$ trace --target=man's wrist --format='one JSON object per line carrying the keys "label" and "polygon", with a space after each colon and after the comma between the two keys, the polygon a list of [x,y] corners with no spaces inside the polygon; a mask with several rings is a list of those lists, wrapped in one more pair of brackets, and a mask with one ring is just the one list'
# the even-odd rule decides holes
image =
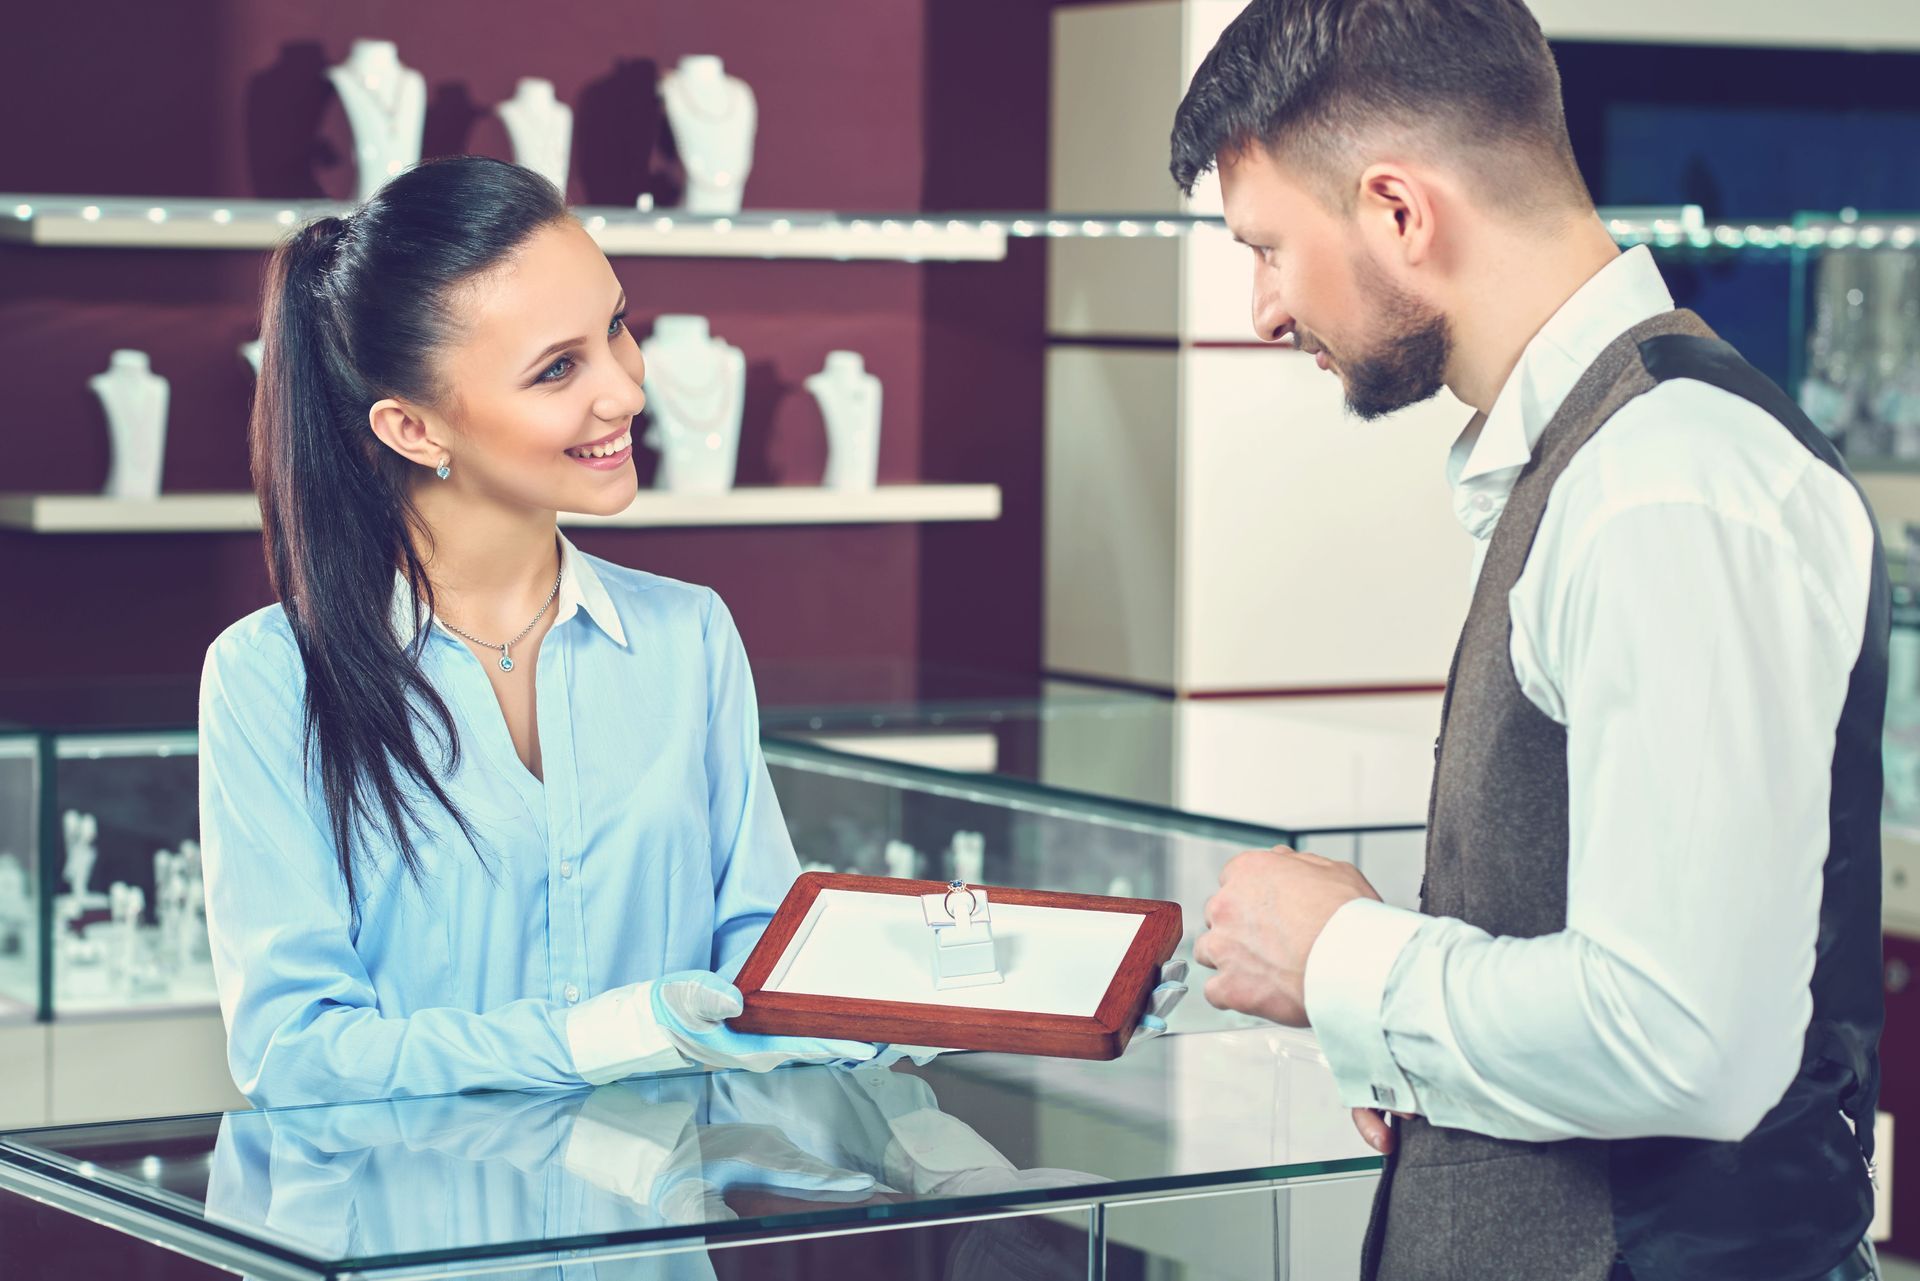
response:
{"label": "man's wrist", "polygon": [[1412,1086],[1394,1061],[1387,1045],[1383,1016],[1388,980],[1400,956],[1429,917],[1361,896],[1344,904],[1327,920],[1308,955],[1304,975],[1304,1005],[1339,1085],[1341,1101],[1349,1107],[1379,1107],[1405,1111],[1418,1110]]}

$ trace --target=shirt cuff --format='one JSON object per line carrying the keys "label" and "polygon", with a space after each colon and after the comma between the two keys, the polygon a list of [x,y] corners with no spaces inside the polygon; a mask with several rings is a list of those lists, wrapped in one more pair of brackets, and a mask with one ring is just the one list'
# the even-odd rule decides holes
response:
{"label": "shirt cuff", "polygon": [[1355,899],[1341,906],[1326,923],[1308,956],[1304,978],[1305,1011],[1332,1069],[1343,1105],[1413,1112],[1420,1110],[1411,1085],[1390,1054],[1382,1017],[1389,978],[1402,951],[1429,917],[1370,899]]}
{"label": "shirt cuff", "polygon": [[691,1061],[680,1054],[656,1019],[651,1002],[652,981],[619,987],[583,1002],[566,1014],[565,1033],[576,1073],[589,1084],[599,1085],[633,1075],[691,1067]]}

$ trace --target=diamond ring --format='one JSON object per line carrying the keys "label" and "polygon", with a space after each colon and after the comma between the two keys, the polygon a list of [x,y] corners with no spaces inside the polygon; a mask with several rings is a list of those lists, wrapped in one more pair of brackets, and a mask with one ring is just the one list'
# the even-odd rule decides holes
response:
{"label": "diamond ring", "polygon": [[956,878],[948,883],[946,894],[943,898],[943,907],[949,916],[957,922],[961,919],[954,912],[950,901],[957,894],[966,894],[969,905],[966,919],[970,920],[977,910],[977,899],[972,890],[968,888],[964,881]]}

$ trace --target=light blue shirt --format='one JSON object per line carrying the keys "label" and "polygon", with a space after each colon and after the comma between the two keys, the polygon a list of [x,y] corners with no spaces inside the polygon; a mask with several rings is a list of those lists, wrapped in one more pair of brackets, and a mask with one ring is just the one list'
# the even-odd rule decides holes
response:
{"label": "light blue shirt", "polygon": [[[414,881],[383,834],[364,841],[356,879],[361,917],[352,922],[316,772],[302,767],[304,670],[281,606],[263,609],[232,626],[209,649],[200,690],[201,810],[208,921],[232,1072],[239,1089],[260,1106],[494,1088],[574,1087],[643,1058],[655,1035],[634,1017],[631,985],[689,969],[735,974],[799,871],[759,747],[757,707],[748,662],[730,614],[714,592],[587,557],[561,539],[565,570],[554,622],[525,678],[535,681],[544,784],[521,764],[479,658],[435,620],[422,659],[425,676],[450,707],[463,748],[459,769],[443,782],[476,831],[485,863],[428,795],[421,795],[423,881]],[[395,592],[393,625],[410,635],[406,594]]]}

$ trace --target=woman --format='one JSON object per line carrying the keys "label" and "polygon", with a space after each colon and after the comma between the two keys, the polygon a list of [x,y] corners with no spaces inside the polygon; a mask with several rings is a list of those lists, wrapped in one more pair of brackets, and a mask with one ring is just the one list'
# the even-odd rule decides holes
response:
{"label": "woman", "polygon": [[761,754],[751,673],[729,613],[713,592],[585,557],[557,533],[557,511],[616,514],[635,498],[632,425],[643,404],[644,361],[624,322],[627,300],[608,262],[548,182],[526,169],[480,157],[430,161],[396,178],[349,218],[316,221],[273,255],[264,301],[263,356],[250,440],[272,582],[280,602],[231,626],[209,649],[201,691],[201,805],[209,925],[235,1083],[260,1105],[490,1088],[572,1086],[694,1064],[763,1070],[787,1061],[867,1060],[872,1044],[734,1034],[722,1020],[740,1010],[735,974],[798,871]]}

